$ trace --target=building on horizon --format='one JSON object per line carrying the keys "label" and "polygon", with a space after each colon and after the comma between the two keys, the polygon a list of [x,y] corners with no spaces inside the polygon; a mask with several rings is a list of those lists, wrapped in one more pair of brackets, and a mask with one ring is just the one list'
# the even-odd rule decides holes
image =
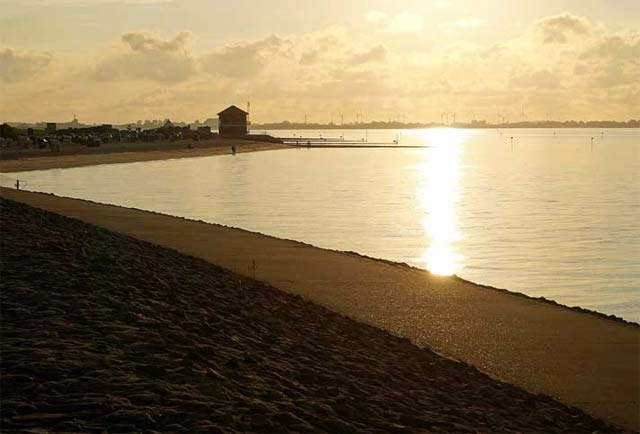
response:
{"label": "building on horizon", "polygon": [[233,105],[218,113],[219,120],[218,125],[219,135],[222,137],[243,137],[248,135],[248,127],[249,123],[247,118],[249,113],[241,109],[234,105]]}

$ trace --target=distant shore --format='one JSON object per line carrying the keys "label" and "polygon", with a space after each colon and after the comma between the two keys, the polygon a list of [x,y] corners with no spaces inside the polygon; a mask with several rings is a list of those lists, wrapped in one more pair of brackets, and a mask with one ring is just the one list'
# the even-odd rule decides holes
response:
{"label": "distant shore", "polygon": [[3,157],[0,152],[0,173],[6,173],[36,170],[89,166],[103,164],[111,164],[184,158],[203,157],[217,155],[231,154],[234,145],[237,153],[284,149],[290,149],[288,145],[270,143],[228,139],[219,139],[210,141],[189,141],[138,143],[124,143],[106,144],[100,147],[90,148],[76,146],[68,148],[58,155],[49,151],[38,153],[26,153]]}
{"label": "distant shore", "polygon": [[424,271],[342,252],[329,251],[293,241],[279,239],[251,232],[148,212],[41,194],[0,189],[1,196],[83,221],[197,257],[244,275],[253,276],[278,288],[299,295],[356,319],[408,338],[417,345],[432,348],[440,353],[471,364],[494,377],[521,386],[530,391],[545,393],[582,408],[597,416],[631,430],[640,428],[637,411],[640,382],[640,328],[634,325],[501,291],[490,290],[458,278],[432,275]]}
{"label": "distant shore", "polygon": [[498,123],[494,124],[478,122],[474,123],[420,123],[382,122],[338,124],[309,124],[292,122],[257,124],[252,125],[253,130],[368,130],[386,129],[419,129],[442,128],[481,129],[574,129],[578,128],[599,129],[627,129],[640,128],[640,121],[636,120],[626,122],[615,122],[601,121],[579,122],[574,121],[562,122],[558,121],[540,122],[526,122]]}
{"label": "distant shore", "polygon": [[565,432],[569,433],[618,432],[615,427],[552,399],[493,379],[469,365],[446,358],[379,329],[359,323],[290,294],[227,271],[199,259],[16,202],[0,199],[4,235],[0,239],[3,268],[1,291],[3,327],[1,372],[3,429],[8,431],[119,432],[316,431],[339,432]]}

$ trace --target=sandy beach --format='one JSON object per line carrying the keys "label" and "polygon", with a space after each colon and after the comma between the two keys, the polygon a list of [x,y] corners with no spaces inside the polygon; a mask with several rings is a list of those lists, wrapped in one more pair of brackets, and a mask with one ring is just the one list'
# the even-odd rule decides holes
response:
{"label": "sandy beach", "polygon": [[228,154],[232,152],[231,147],[235,145],[237,153],[284,149],[290,149],[290,146],[275,143],[257,142],[229,139],[218,139],[209,141],[191,142],[187,141],[167,142],[105,144],[101,147],[91,148],[77,146],[68,149],[60,155],[46,152],[36,156],[32,155],[22,156],[14,155],[9,158],[0,159],[0,172],[5,173],[35,170],[89,166],[103,164],[111,164],[158,160],[201,157]]}
{"label": "sandy beach", "polygon": [[638,412],[640,349],[640,327],[600,316],[476,285],[458,278],[437,276],[401,265],[362,257],[357,255],[320,249],[305,244],[236,229],[137,210],[41,194],[1,189],[2,196],[188,254],[246,276],[252,276],[272,286],[303,297],[359,321],[407,338],[420,347],[429,348],[444,356],[470,364],[495,378],[517,385],[531,392],[546,394],[630,430],[638,430]]}
{"label": "sandy beach", "polygon": [[379,329],[355,321],[296,296],[235,274],[202,260],[13,201],[1,200],[2,299],[2,430],[6,432],[321,432],[616,432],[614,427],[593,418],[576,408],[493,379],[469,365],[451,360]]}

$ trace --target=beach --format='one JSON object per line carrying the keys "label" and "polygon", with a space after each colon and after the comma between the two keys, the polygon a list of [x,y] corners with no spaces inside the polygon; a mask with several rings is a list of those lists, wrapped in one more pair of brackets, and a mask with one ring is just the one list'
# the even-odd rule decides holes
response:
{"label": "beach", "polygon": [[[8,432],[287,432],[292,431],[379,432],[616,432],[614,427],[555,400],[494,379],[467,364],[449,358],[380,329],[358,322],[304,299],[191,256],[11,200],[0,201],[2,220],[2,391],[2,430]],[[2,191],[2,196],[28,202],[33,198],[68,201],[50,196]],[[103,222],[112,221],[118,207],[104,207]],[[592,321],[611,321],[580,313],[571,313]],[[333,252],[366,264],[376,261]],[[179,224],[183,220],[162,216]],[[380,262],[383,267],[398,267]]]}
{"label": "beach", "polygon": [[103,164],[112,164],[159,160],[183,158],[192,158],[227,154],[231,154],[233,145],[238,153],[282,149],[290,149],[290,146],[274,143],[219,138],[214,140],[202,141],[189,141],[137,143],[126,143],[106,144],[101,147],[94,148],[77,146],[69,147],[63,152],[59,154],[48,151],[37,154],[13,154],[0,158],[0,172],[4,173],[59,168],[82,167]]}

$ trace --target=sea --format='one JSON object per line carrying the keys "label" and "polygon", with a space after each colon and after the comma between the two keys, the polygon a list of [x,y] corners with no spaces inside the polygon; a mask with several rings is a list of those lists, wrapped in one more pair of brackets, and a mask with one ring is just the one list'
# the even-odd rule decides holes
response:
{"label": "sea", "polygon": [[[507,289],[640,322],[640,129],[476,129],[435,128],[410,130],[281,130],[265,132],[303,145],[292,149],[228,155],[1,174],[0,184],[10,186],[20,178],[26,189],[136,208],[241,228],[333,249],[343,250],[405,263],[445,275],[454,274],[474,282]],[[327,148],[308,147],[304,144],[326,143]]]}

